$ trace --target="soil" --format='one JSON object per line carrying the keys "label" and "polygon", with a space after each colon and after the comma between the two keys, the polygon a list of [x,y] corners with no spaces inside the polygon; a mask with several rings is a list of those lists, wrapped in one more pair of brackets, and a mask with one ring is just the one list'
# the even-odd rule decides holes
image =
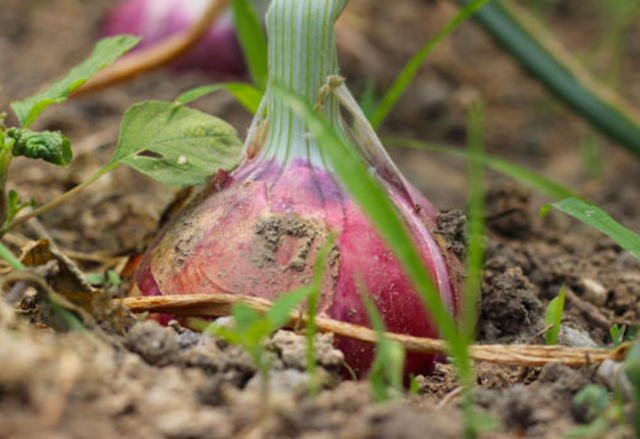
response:
{"label": "soil", "polygon": [[[266,345],[270,357],[269,404],[265,405],[261,377],[247,353],[218,339],[187,330],[174,321],[166,327],[131,315],[109,301],[126,293],[126,283],[89,291],[91,299],[75,310],[89,328],[85,331],[67,331],[73,320],[52,320],[51,304],[37,290],[15,291],[15,279],[5,278],[9,299],[25,295],[18,308],[0,303],[0,438],[316,438],[462,438],[459,385],[449,364],[438,362],[432,375],[416,377],[417,392],[383,404],[376,404],[367,383],[342,379],[342,354],[334,348],[331,335],[317,335],[316,345],[322,388],[317,397],[308,396],[304,337],[291,331],[277,331]],[[476,24],[466,23],[434,51],[417,79],[383,127],[382,136],[407,137],[457,146],[465,145],[467,104],[477,95],[486,101],[487,148],[490,153],[526,166],[588,195],[627,227],[640,233],[640,160],[595,134],[587,125],[551,97],[488,39]],[[548,199],[490,171],[487,177],[487,246],[477,338],[479,343],[544,343],[546,305],[566,286],[567,302],[558,343],[570,346],[611,346],[610,327],[615,324],[636,327],[640,324],[640,262],[609,239],[557,212],[540,219],[538,210]],[[111,268],[126,275],[127,257],[143,250],[157,231],[166,207],[180,196],[177,192],[122,166],[77,197],[7,236],[5,240],[18,253],[31,240],[47,238],[69,259],[48,254],[41,246],[34,255],[53,288],[61,282],[78,293],[89,294],[77,273],[104,273]],[[134,103],[151,99],[170,100],[191,87],[220,80],[199,74],[162,71],[46,111],[33,129],[62,130],[73,142],[75,159],[69,170],[16,158],[9,179],[9,187],[41,204],[83,181],[110,159],[123,112]],[[112,0],[0,0],[0,108],[8,110],[9,102],[26,97],[85,58],[99,36],[99,22]],[[590,419],[572,397],[587,385],[598,382],[595,366],[574,369],[554,364],[541,368],[516,368],[479,363],[476,372],[476,406],[499,423],[482,437],[495,438],[525,437],[557,438]],[[343,72],[356,96],[372,81],[380,92],[386,88],[405,61],[454,16],[457,9],[451,0],[396,0],[390,3],[352,0],[338,30]],[[457,158],[394,147],[389,152],[405,174],[442,211],[437,230],[459,256],[464,254],[465,163]],[[605,1],[560,0],[546,3],[541,18],[567,47],[605,78],[609,51],[595,49],[610,22],[597,6]],[[620,92],[634,103],[640,102],[640,37],[637,24],[630,29],[622,63]],[[228,120],[243,134],[251,119],[232,98],[221,92],[196,102],[193,106]],[[597,172],[583,157],[585,142],[594,137],[598,145]],[[613,424],[598,437],[633,437],[629,429]]]}

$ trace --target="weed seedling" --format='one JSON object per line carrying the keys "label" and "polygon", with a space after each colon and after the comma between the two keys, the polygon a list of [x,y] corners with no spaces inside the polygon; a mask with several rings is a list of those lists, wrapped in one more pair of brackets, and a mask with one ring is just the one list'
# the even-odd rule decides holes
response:
{"label": "weed seedling", "polygon": [[545,317],[545,326],[550,327],[546,334],[546,345],[557,345],[561,320],[564,312],[565,294],[565,286],[563,286],[558,296],[550,301],[547,307]]}

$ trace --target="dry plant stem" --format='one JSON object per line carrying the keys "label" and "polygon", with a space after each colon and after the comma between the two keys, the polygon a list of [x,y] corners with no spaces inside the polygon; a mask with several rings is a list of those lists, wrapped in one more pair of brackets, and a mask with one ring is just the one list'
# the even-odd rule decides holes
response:
{"label": "dry plant stem", "polygon": [[[542,366],[555,362],[570,366],[583,366],[602,362],[607,359],[617,361],[623,360],[628,346],[624,345],[614,350],[578,348],[559,346],[524,345],[472,345],[470,349],[471,359],[509,366],[522,366],[527,367]],[[243,303],[263,313],[270,308],[271,302],[257,298],[220,293],[218,294],[203,294],[145,297],[130,297],[117,301],[126,306],[133,312],[165,313],[183,317],[190,316],[204,316],[217,317],[230,316],[234,304]],[[316,317],[317,329],[322,332],[328,332],[373,344],[377,341],[376,332],[371,329],[326,318]],[[386,337],[403,345],[408,351],[425,353],[448,354],[449,350],[447,343],[441,340],[409,336],[401,334],[387,333]],[[293,311],[290,316],[289,326],[295,326],[300,319],[306,318],[297,311]]]}
{"label": "dry plant stem", "polygon": [[165,66],[186,52],[196,44],[206,32],[212,23],[226,8],[228,0],[211,0],[209,5],[199,20],[190,28],[146,49],[136,52],[101,71],[81,87],[71,93],[71,97],[76,97],[94,92],[125,81],[142,74]]}
{"label": "dry plant stem", "polygon": [[0,231],[0,237],[32,218],[36,217],[45,212],[58,206],[68,199],[86,188],[95,181],[118,166],[118,163],[111,163],[103,168],[88,179],[83,182],[69,191],[49,202],[17,218],[4,230]]}

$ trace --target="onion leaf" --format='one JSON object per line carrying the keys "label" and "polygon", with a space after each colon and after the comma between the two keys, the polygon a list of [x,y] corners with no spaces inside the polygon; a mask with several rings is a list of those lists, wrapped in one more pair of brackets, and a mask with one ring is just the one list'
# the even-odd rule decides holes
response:
{"label": "onion leaf", "polygon": [[[497,0],[478,11],[474,17],[503,49],[508,52],[528,71],[549,90],[604,134],[621,144],[636,154],[640,155],[640,117],[632,106],[599,82],[583,67],[550,35],[527,14],[511,2]],[[470,5],[473,0],[455,0],[461,5]]]}
{"label": "onion leaf", "polygon": [[268,78],[268,66],[267,43],[261,22],[258,18],[254,9],[248,0],[231,0],[231,6],[233,13],[236,29],[251,76],[255,84],[262,90],[265,90]]}

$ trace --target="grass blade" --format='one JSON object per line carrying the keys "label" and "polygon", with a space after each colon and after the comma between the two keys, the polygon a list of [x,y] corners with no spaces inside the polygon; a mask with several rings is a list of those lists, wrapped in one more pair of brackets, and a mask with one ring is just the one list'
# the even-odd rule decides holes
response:
{"label": "grass blade", "polygon": [[15,270],[23,270],[26,268],[19,259],[15,257],[15,256],[4,244],[0,242],[0,258],[6,262]]}
{"label": "grass blade", "polygon": [[565,286],[563,286],[558,296],[549,302],[546,310],[545,321],[546,326],[553,325],[546,333],[546,345],[556,345],[558,341],[559,331],[564,309],[565,297]]}
{"label": "grass blade", "polygon": [[441,30],[412,58],[407,63],[395,80],[392,85],[382,98],[371,119],[371,123],[374,128],[379,127],[400,98],[405,92],[417,74],[425,59],[430,54],[437,44],[453,31],[472,14],[491,0],[474,0],[467,3],[461,11]]}
{"label": "grass blade", "polygon": [[[632,106],[600,83],[529,16],[511,2],[496,1],[479,10],[475,18],[494,39],[550,91],[562,100],[604,134],[621,144],[636,154],[640,155],[640,117]],[[461,5],[472,5],[471,0],[456,0]]]}
{"label": "grass blade", "polygon": [[231,4],[236,28],[246,61],[252,78],[257,87],[262,90],[265,90],[268,77],[267,45],[266,39],[261,22],[258,18],[256,12],[248,0],[231,0]]}
{"label": "grass blade", "polygon": [[369,295],[365,291],[360,291],[360,295],[366,310],[369,321],[376,334],[376,356],[369,372],[369,377],[368,377],[375,400],[381,402],[402,395],[403,385],[402,379],[404,366],[405,352],[404,347],[398,343],[386,337],[386,329],[381,315],[375,304]]}
{"label": "grass blade", "polygon": [[315,318],[317,311],[317,307],[322,285],[322,280],[328,260],[329,255],[334,246],[335,240],[335,234],[332,234],[319,251],[315,262],[314,271],[314,278],[308,301],[307,311],[306,332],[307,349],[306,356],[307,373],[310,375],[310,394],[313,396],[318,393],[319,381],[317,376],[315,352],[315,337],[317,330]]}
{"label": "grass blade", "polygon": [[477,163],[481,163],[490,168],[546,195],[553,199],[560,200],[566,198],[576,198],[581,199],[582,197],[572,190],[546,177],[528,169],[504,160],[484,154],[471,152],[467,150],[460,150],[450,146],[435,145],[423,142],[406,139],[385,139],[386,144],[394,145],[453,155]]}
{"label": "grass blade", "polygon": [[603,210],[596,206],[574,198],[570,198],[545,206],[541,211],[542,216],[546,215],[552,207],[557,209],[575,218],[610,237],[624,249],[632,254],[640,261],[640,236],[617,222]]}
{"label": "grass blade", "polygon": [[177,104],[186,105],[209,94],[222,90],[225,90],[232,94],[240,104],[252,114],[257,113],[263,95],[261,91],[250,84],[244,83],[235,83],[230,83],[216,84],[201,86],[187,91],[181,94],[175,101]]}
{"label": "grass blade", "polygon": [[[479,292],[480,292],[484,259],[484,218],[485,214],[484,197],[484,165],[479,161],[470,160],[468,164],[468,192],[469,234],[467,260],[467,271],[462,320],[462,333],[469,344],[474,337],[477,320]],[[484,105],[480,102],[476,102],[469,108],[469,118],[468,141],[470,153],[474,156],[482,156],[484,151]]]}
{"label": "grass blade", "polygon": [[459,337],[455,322],[441,301],[439,294],[409,236],[402,221],[398,216],[394,207],[379,184],[375,180],[362,160],[351,151],[341,136],[337,133],[323,116],[314,110],[302,99],[297,94],[278,84],[273,84],[274,91],[284,98],[295,112],[301,115],[324,149],[334,170],[347,189],[371,220],[400,261],[422,297],[428,312],[445,338],[449,340],[456,356],[465,354],[458,351]]}

